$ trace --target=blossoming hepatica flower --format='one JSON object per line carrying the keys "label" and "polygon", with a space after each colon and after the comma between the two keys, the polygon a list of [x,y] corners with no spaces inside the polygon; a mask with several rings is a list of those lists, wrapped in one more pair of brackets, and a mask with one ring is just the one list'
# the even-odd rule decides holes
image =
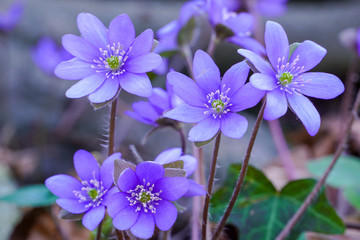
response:
{"label": "blossoming hepatica flower", "polygon": [[164,177],[165,171],[164,167],[160,164],[152,162],[143,162],[136,166],[135,172],[130,167],[122,172],[117,182],[118,187],[121,191],[112,195],[108,207],[108,213],[113,219],[113,223],[114,227],[120,230],[124,230],[129,229],[137,237],[146,239],[152,237],[156,225],[160,230],[165,231],[169,230],[175,222],[177,215],[177,208],[169,201],[174,201],[180,198],[187,192],[189,184],[188,180],[183,177]]}
{"label": "blossoming hepatica flower", "polygon": [[120,153],[115,153],[106,159],[100,168],[95,158],[88,152],[84,150],[78,150],[74,155],[74,163],[75,169],[79,176],[81,181],[71,176],[61,174],[50,177],[45,182],[46,187],[54,194],[60,198],[56,201],[59,206],[70,213],[78,214],[85,213],[82,220],[83,225],[91,231],[96,228],[104,217],[105,213],[105,208],[108,204],[109,196],[117,190],[115,187],[111,188],[113,181],[114,159],[120,159],[121,155]]}
{"label": "blossoming hepatica flower", "polygon": [[150,52],[153,44],[153,31],[149,29],[145,31],[135,39],[135,29],[130,19],[125,13],[118,16],[111,21],[108,30],[99,19],[88,13],[80,13],[77,19],[78,27],[82,37],[80,37],[70,34],[63,36],[62,41],[64,48],[76,58],[60,63],[55,70],[55,73],[58,77],[69,80],[81,80],[66,91],[66,96],[70,98],[77,98],[88,96],[90,101],[94,103],[101,103],[106,102],[116,97],[121,88],[130,93],[144,97],[150,97],[152,89],[151,83],[146,73],[158,67],[161,63],[161,58],[158,54]]}
{"label": "blossoming hepatica flower", "polygon": [[256,54],[250,51],[241,49],[237,51],[242,55],[257,69],[258,73],[253,74],[250,79],[251,84],[256,88],[267,91],[267,101],[264,116],[265,120],[274,120],[284,115],[287,112],[288,104],[302,122],[310,135],[314,135],[318,132],[320,125],[320,115],[309,99],[304,96],[326,99],[335,98],[344,91],[344,87],[340,79],[331,74],[318,72],[310,73],[305,72],[316,66],[326,54],[326,50],[322,47],[315,43],[307,40],[302,43],[289,55],[289,43],[284,29],[277,23],[269,21],[266,23],[265,36],[265,42],[267,54],[270,64]]}
{"label": "blossoming hepatica flower", "polygon": [[231,67],[224,75],[222,82],[220,78],[220,71],[209,55],[199,49],[195,54],[193,66],[195,81],[180,73],[176,72],[170,72],[167,76],[169,82],[174,88],[174,92],[186,102],[164,114],[165,117],[188,123],[199,123],[191,129],[189,133],[189,141],[206,141],[211,139],[217,134],[219,130],[226,136],[234,138],[241,138],[245,132],[248,124],[246,118],[236,113],[245,109],[252,107],[258,103],[265,93],[264,91],[256,89],[249,83],[244,85],[248,75],[249,69],[245,62],[238,63]]}

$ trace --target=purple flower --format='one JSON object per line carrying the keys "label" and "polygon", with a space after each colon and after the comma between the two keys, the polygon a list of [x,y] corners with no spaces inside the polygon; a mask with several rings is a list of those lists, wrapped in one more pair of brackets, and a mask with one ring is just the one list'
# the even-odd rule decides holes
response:
{"label": "purple flower", "polygon": [[230,42],[259,54],[265,54],[265,50],[261,43],[250,37],[253,31],[254,23],[254,18],[251,14],[243,12],[241,13],[237,13],[233,11],[228,9],[226,1],[220,0],[210,0],[208,3],[208,11],[210,23],[215,27],[220,24],[225,26],[232,31],[234,35],[226,38]]}
{"label": "purple flower", "polygon": [[125,111],[126,115],[142,123],[154,126],[159,126],[159,122],[158,120],[162,118],[163,113],[171,109],[180,104],[181,100],[173,93],[172,88],[168,83],[167,85],[168,92],[161,88],[153,88],[152,95],[148,98],[149,102],[143,101],[136,102],[132,105],[133,111]]}
{"label": "purple flower", "polygon": [[121,88],[130,93],[143,97],[147,97],[151,95],[152,89],[151,83],[146,73],[158,67],[161,63],[161,58],[158,54],[151,52],[153,44],[153,31],[149,29],[141,33],[135,40],[135,29],[130,19],[125,13],[118,16],[111,21],[108,30],[99,19],[88,13],[80,13],[77,19],[78,27],[82,37],[80,37],[70,34],[63,36],[62,41],[64,48],[76,58],[60,63],[55,70],[55,75],[61,78],[71,80],[81,80],[67,90],[66,96],[70,98],[78,98],[87,96],[92,103],[103,103],[114,99],[119,93]]}
{"label": "purple flower", "polygon": [[42,37],[38,42],[37,46],[34,47],[31,52],[31,56],[33,60],[38,66],[44,72],[49,75],[53,75],[53,73],[55,68],[60,62],[68,60],[74,57],[66,51],[63,47],[59,47],[53,39],[49,37]]}
{"label": "purple flower", "polygon": [[179,32],[183,26],[185,26],[192,17],[200,14],[204,12],[203,8],[205,7],[205,2],[201,0],[197,0],[193,1],[190,1],[184,4],[181,9],[178,19],[172,21],[161,28],[157,31],[157,35],[159,40],[159,45],[156,50],[158,52],[172,51],[178,49],[178,36]]}
{"label": "purple flower", "polygon": [[262,15],[270,17],[274,17],[279,16],[284,14],[287,8],[286,2],[287,4],[288,0],[259,0],[255,8],[256,8],[257,11]]}
{"label": "purple flower", "polygon": [[359,57],[360,55],[360,27],[357,31],[357,41],[356,39],[357,51]]}
{"label": "purple flower", "polygon": [[113,219],[113,223],[114,227],[120,230],[124,230],[129,229],[136,237],[149,239],[154,233],[155,225],[162,231],[166,231],[170,229],[174,223],[177,217],[177,209],[171,201],[175,201],[182,197],[188,189],[189,183],[187,179],[183,177],[164,177],[165,171],[164,167],[160,164],[152,162],[143,162],[136,166],[135,171],[129,168],[123,171],[118,180],[117,184],[121,192],[115,193],[111,196],[108,208],[108,213]]}
{"label": "purple flower", "polygon": [[95,158],[88,152],[84,150],[78,150],[74,155],[74,167],[81,180],[80,181],[71,176],[61,174],[50,177],[45,182],[46,187],[54,194],[59,197],[56,201],[59,206],[70,213],[78,214],[85,213],[82,220],[83,225],[91,231],[96,228],[104,217],[105,213],[105,208],[108,204],[109,197],[115,192],[117,191],[116,187],[111,188],[113,181],[114,159],[120,159],[121,155],[120,153],[115,153],[106,159],[100,168]]}
{"label": "purple flower", "polygon": [[220,78],[220,71],[214,62],[208,54],[200,50],[195,53],[193,64],[193,70],[195,81],[180,73],[176,72],[170,72],[167,76],[168,81],[174,88],[174,92],[186,102],[164,114],[164,117],[188,123],[199,123],[191,129],[189,133],[189,141],[206,141],[212,139],[220,130],[226,136],[234,138],[241,138],[245,132],[248,124],[246,118],[236,113],[245,109],[255,106],[264,95],[264,91],[258,90],[248,83],[244,85],[248,75],[249,69],[245,62],[238,63],[231,67],[224,75],[222,82]]}
{"label": "purple flower", "polygon": [[337,97],[344,91],[344,87],[341,81],[335,76],[331,74],[318,72],[310,73],[305,73],[309,70],[315,67],[322,59],[326,53],[326,49],[311,41],[305,41],[298,46],[289,57],[289,44],[288,39],[284,30],[278,23],[267,21],[265,31],[265,41],[267,54],[270,64],[262,58],[256,54],[247,50],[238,50],[239,54],[243,55],[254,66],[258,72],[252,75],[250,79],[251,84],[256,88],[267,91],[267,101],[263,119],[269,120],[273,120],[282,116],[287,112],[288,104],[302,122],[310,135],[313,136],[318,132],[320,125],[320,116],[316,109],[309,99],[303,95],[323,99],[329,99]]}
{"label": "purple flower", "polygon": [[23,3],[19,1],[15,1],[10,7],[8,11],[6,12],[0,12],[0,30],[7,32],[8,31],[12,30],[19,22],[23,14],[24,8],[24,7]]}
{"label": "purple flower", "polygon": [[[194,157],[190,155],[182,155],[182,151],[181,148],[172,148],[166,150],[162,152],[155,158],[154,162],[156,162],[162,164],[166,164],[181,160],[184,162],[184,169],[186,172],[186,177],[189,177],[195,170],[197,166],[197,159]],[[182,196],[187,197],[189,197],[205,195],[207,193],[206,192],[203,187],[195,182],[194,180],[188,179],[189,183],[189,187],[187,192]]]}

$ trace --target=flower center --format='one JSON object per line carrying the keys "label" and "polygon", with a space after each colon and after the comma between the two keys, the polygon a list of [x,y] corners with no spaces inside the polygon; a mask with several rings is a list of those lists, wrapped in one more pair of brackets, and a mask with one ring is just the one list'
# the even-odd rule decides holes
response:
{"label": "flower center", "polygon": [[291,62],[289,62],[284,58],[286,57],[280,58],[278,59],[277,70],[276,78],[278,79],[277,86],[281,90],[286,92],[289,94],[295,93],[297,94],[301,94],[301,87],[307,82],[311,80],[306,80],[306,81],[302,78],[302,74],[304,71],[304,66],[298,66],[299,56],[295,56],[297,57]]}
{"label": "flower center", "polygon": [[103,196],[107,193],[108,189],[105,189],[103,185],[102,181],[98,181],[94,176],[92,180],[89,181],[91,182],[85,181],[87,180],[81,182],[83,186],[80,191],[76,191],[76,190],[73,191],[74,195],[78,198],[79,203],[86,202],[85,208],[94,207],[99,206],[103,200]]}
{"label": "flower center", "polygon": [[90,67],[95,68],[97,73],[104,72],[106,76],[108,78],[112,77],[110,78],[114,79],[116,75],[117,76],[122,74],[126,71],[123,67],[125,63],[128,58],[128,55],[132,48],[131,45],[127,51],[125,51],[123,45],[119,43],[113,43],[113,45],[108,45],[107,44],[106,49],[100,48],[99,49],[101,56],[97,59],[93,59],[94,64]]}
{"label": "flower center", "polygon": [[98,195],[98,193],[96,189],[94,188],[92,188],[92,189],[87,192],[87,193],[90,197],[92,199],[96,199],[96,198]]}
{"label": "flower center", "polygon": [[230,88],[229,88],[225,91],[224,92],[225,86],[226,85],[222,85],[222,91],[218,90],[207,95],[207,97],[208,103],[204,103],[207,108],[207,110],[203,113],[207,115],[212,114],[215,119],[218,117],[221,118],[222,115],[225,114],[230,111],[229,107],[233,105],[230,102],[230,98],[226,96],[230,90]]}
{"label": "flower center", "polygon": [[146,203],[150,201],[151,199],[151,197],[149,193],[143,192],[142,191],[139,201],[143,202],[141,203]]}
{"label": "flower center", "polygon": [[127,198],[130,204],[130,206],[137,206],[135,210],[135,212],[142,210],[146,212],[156,213],[156,207],[154,207],[160,204],[157,202],[163,200],[158,196],[160,195],[162,191],[156,192],[158,193],[153,193],[154,185],[154,184],[150,185],[150,183],[145,184],[145,179],[143,180],[144,184],[140,185],[137,185],[135,189],[127,191],[128,195],[126,198]]}
{"label": "flower center", "polygon": [[215,109],[216,112],[219,113],[222,111],[225,105],[222,100],[213,100],[211,104],[212,108]]}
{"label": "flower center", "polygon": [[282,85],[290,84],[292,81],[294,77],[291,73],[287,72],[285,72],[281,74],[279,80]]}
{"label": "flower center", "polygon": [[106,61],[109,67],[113,70],[117,70],[119,68],[120,64],[120,60],[118,56],[112,56],[108,58],[107,57]]}

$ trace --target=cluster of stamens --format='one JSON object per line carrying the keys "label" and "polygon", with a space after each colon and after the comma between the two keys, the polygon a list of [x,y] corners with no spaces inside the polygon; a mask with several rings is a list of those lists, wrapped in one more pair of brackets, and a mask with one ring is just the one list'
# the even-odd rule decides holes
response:
{"label": "cluster of stamens", "polygon": [[207,95],[208,105],[206,102],[205,105],[208,109],[203,113],[207,115],[212,114],[212,116],[216,119],[217,117],[221,118],[222,114],[225,114],[231,110],[227,107],[233,106],[230,102],[230,98],[226,96],[230,90],[230,88],[229,88],[225,91],[224,92],[225,86],[225,84],[224,84],[221,91],[219,90],[218,90]]}
{"label": "cluster of stamens", "polygon": [[108,45],[107,44],[106,49],[100,48],[99,49],[101,56],[97,59],[92,60],[96,63],[92,65],[92,68],[96,69],[96,73],[105,72],[107,78],[111,77],[113,79],[118,75],[122,74],[126,71],[123,67],[125,63],[128,58],[128,54],[131,50],[131,46],[127,51],[125,51],[123,46],[119,43],[113,43],[113,45]]}
{"label": "cluster of stamens", "polygon": [[143,211],[147,213],[147,212],[156,213],[156,207],[154,207],[160,204],[157,202],[163,200],[158,196],[161,194],[162,190],[156,193],[152,192],[154,188],[154,184],[151,185],[148,181],[147,184],[144,178],[143,180],[143,185],[137,185],[135,189],[127,191],[129,195],[126,197],[130,203],[130,207],[131,206],[137,205],[135,212],[137,212],[143,209]]}
{"label": "cluster of stamens", "polygon": [[74,195],[78,198],[80,203],[84,202],[88,202],[89,203],[85,205],[85,208],[94,207],[96,207],[100,205],[102,201],[104,196],[108,190],[104,188],[102,181],[98,181],[94,176],[94,179],[90,180],[90,182],[86,181],[87,180],[81,182],[83,186],[80,191],[76,191],[76,190],[73,191]]}
{"label": "cluster of stamens", "polygon": [[297,55],[295,59],[290,63],[283,57],[278,59],[277,70],[276,78],[278,79],[277,85],[280,89],[290,94],[294,93],[293,92],[297,94],[301,94],[301,90],[299,89],[307,82],[311,80],[309,80],[305,81],[302,77],[302,75],[301,75],[304,71],[304,66],[296,66],[298,61],[299,61],[299,55]]}

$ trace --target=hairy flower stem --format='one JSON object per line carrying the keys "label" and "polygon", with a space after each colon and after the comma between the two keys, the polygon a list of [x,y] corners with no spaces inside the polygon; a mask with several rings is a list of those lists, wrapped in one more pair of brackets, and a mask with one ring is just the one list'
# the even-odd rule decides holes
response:
{"label": "hairy flower stem", "polygon": [[358,81],[359,77],[357,73],[359,62],[359,58],[355,52],[355,55],[350,61],[346,76],[345,85],[345,91],[343,95],[340,109],[340,119],[339,123],[342,124],[346,117],[347,113],[350,109],[351,107],[351,103],[353,100],[354,95],[355,91],[355,83]]}
{"label": "hairy flower stem", "polygon": [[126,237],[124,236],[124,232],[116,229],[116,235],[118,240],[126,240]]}
{"label": "hairy flower stem", "polygon": [[244,160],[241,169],[240,174],[237,180],[235,188],[232,194],[231,198],[223,216],[220,221],[216,229],[212,238],[213,240],[217,239],[229,216],[235,204],[237,198],[240,192],[242,185],[244,181],[250,157],[254,144],[256,137],[262,121],[266,103],[265,98],[264,101],[257,117],[253,131],[250,139]]}
{"label": "hairy flower stem", "polygon": [[112,155],[114,152],[115,131],[115,125],[117,106],[117,99],[116,99],[112,102],[111,106],[110,119],[109,133],[108,146],[108,156]]}
{"label": "hairy flower stem", "polygon": [[280,240],[285,239],[295,225],[318,194],[318,193],[324,184],[328,176],[339,158],[346,146],[347,141],[350,134],[351,128],[355,118],[358,116],[358,112],[360,105],[360,91],[358,91],[356,99],[351,112],[349,113],[343,134],[341,135],[342,137],[331,162],[324,174],[307,197],[303,203],[298,210],[288,222],[283,230],[279,234],[275,240]]}
{"label": "hairy flower stem", "polygon": [[181,128],[177,130],[180,136],[181,142],[182,153],[185,154],[186,150],[186,140],[183,129]]}
{"label": "hairy flower stem", "polygon": [[[192,226],[192,230],[191,239],[194,240],[198,240],[200,235],[200,218],[202,206],[202,204],[204,201],[204,196],[200,196],[196,197],[193,197],[192,200],[193,204],[192,213],[192,221],[191,219]],[[193,145],[192,143],[193,153],[193,154],[199,161],[198,167],[196,168],[194,176],[194,180],[201,185],[205,185],[204,166],[203,149],[201,148],[197,148],[194,143]]]}
{"label": "hairy flower stem", "polygon": [[185,59],[189,73],[190,77],[194,80],[193,71],[193,66],[192,57],[193,59],[191,48],[188,44],[184,45],[183,45],[181,49],[182,49],[183,57],[184,55]]}
{"label": "hairy flower stem", "polygon": [[288,179],[292,180],[296,179],[297,175],[296,174],[296,168],[293,160],[288,147],[282,130],[278,119],[272,121],[268,121],[269,126],[275,145],[284,168]]}
{"label": "hairy flower stem", "polygon": [[218,133],[217,137],[216,137],[213,155],[210,168],[210,172],[208,180],[207,194],[205,198],[204,208],[203,213],[202,234],[202,240],[206,240],[207,225],[208,219],[208,212],[211,195],[212,194],[212,190],[215,174],[217,158],[218,158],[219,147],[220,145],[221,133]]}
{"label": "hairy flower stem", "polygon": [[[110,127],[109,125],[109,130],[108,137],[109,135],[108,144],[108,156],[112,155],[114,152],[115,131],[116,109],[117,111],[117,99],[115,99],[111,104],[110,117],[110,122],[109,120]],[[101,238],[102,225],[103,221],[101,221],[97,229],[97,231],[96,240],[100,240]]]}
{"label": "hairy flower stem", "polygon": [[212,31],[210,41],[207,49],[207,53],[212,57],[216,47],[217,43],[217,39],[216,32],[214,31]]}
{"label": "hairy flower stem", "polygon": [[102,231],[103,219],[98,226],[97,229],[96,240],[101,240],[101,233]]}
{"label": "hairy flower stem", "polygon": [[[191,219],[192,225],[192,240],[198,240],[199,232],[199,216],[201,215],[201,211],[202,207],[203,197],[195,197],[193,198],[192,221]],[[195,181],[201,185],[205,185],[204,168],[204,161],[202,148],[197,148],[193,143],[193,151],[194,155],[198,160],[198,167],[196,168],[194,176],[195,176]],[[192,60],[193,58],[191,49],[189,45],[184,45],[186,46],[182,46],[182,51],[183,55],[185,58],[188,70],[190,76],[194,81],[193,70],[193,62]]]}

